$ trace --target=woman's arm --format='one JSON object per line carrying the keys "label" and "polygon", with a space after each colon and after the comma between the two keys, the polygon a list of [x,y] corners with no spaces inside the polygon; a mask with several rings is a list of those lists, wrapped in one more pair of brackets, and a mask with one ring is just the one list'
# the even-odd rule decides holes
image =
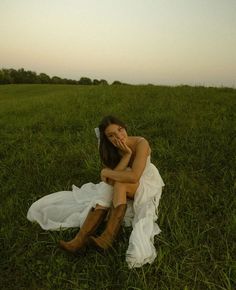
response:
{"label": "woman's arm", "polygon": [[[132,151],[127,145],[120,141],[117,141],[119,146],[119,149],[122,151],[123,155],[120,161],[117,166],[112,170],[116,171],[123,171],[127,169],[130,159],[132,155]],[[111,179],[107,177],[101,175],[101,180],[109,184],[110,185],[114,185],[114,180]],[[104,169],[108,169],[110,168],[106,168]]]}
{"label": "woman's arm", "polygon": [[125,153],[127,154],[123,155],[120,161],[117,166],[112,170],[116,171],[122,171],[126,169],[127,168],[132,154],[130,153]]}
{"label": "woman's arm", "polygon": [[102,180],[106,180],[107,178],[116,181],[126,183],[137,183],[139,180],[143,172],[146,165],[147,157],[149,154],[150,148],[148,143],[147,140],[143,139],[143,141],[138,144],[136,148],[136,154],[132,167],[130,171],[119,171],[113,170],[106,168],[101,171],[101,176]]}
{"label": "woman's arm", "polygon": [[[120,172],[126,170],[127,168],[132,154],[125,154],[121,159],[117,166],[113,169],[113,171],[118,171]],[[115,181],[110,178],[101,176],[102,181],[103,181],[113,186]],[[112,169],[106,168],[102,169],[104,170],[105,169],[111,170]]]}
{"label": "woman's arm", "polygon": [[123,142],[119,140],[117,140],[117,146],[122,153],[122,157],[120,161],[116,167],[112,170],[118,171],[122,171],[125,170],[128,166],[130,159],[132,155],[132,150]]}

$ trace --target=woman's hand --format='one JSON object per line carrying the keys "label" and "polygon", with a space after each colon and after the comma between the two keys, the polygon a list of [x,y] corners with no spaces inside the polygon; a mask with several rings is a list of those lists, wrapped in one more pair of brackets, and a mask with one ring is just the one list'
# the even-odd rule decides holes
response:
{"label": "woman's hand", "polygon": [[109,168],[105,168],[101,170],[101,180],[106,183],[112,186],[114,185],[114,180],[113,180],[109,178],[108,178],[106,174],[107,174],[108,170],[110,170]]}
{"label": "woman's hand", "polygon": [[116,144],[117,144],[117,148],[119,148],[122,152],[124,154],[132,155],[132,151],[130,147],[128,147],[126,143],[122,141],[117,139]]}
{"label": "woman's hand", "polygon": [[105,168],[101,170],[101,175],[100,173],[101,177],[101,180],[104,182],[109,184],[109,182],[107,174],[108,170],[111,170],[109,168]]}

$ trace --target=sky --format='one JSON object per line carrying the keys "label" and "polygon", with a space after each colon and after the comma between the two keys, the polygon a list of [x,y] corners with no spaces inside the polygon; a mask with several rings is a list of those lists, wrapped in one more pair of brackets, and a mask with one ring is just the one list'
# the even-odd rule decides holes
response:
{"label": "sky", "polygon": [[83,0],[0,0],[0,68],[23,68],[39,73],[43,72],[51,76],[56,76],[78,80],[84,76],[94,79],[105,79],[110,83],[116,80],[132,84],[181,85],[185,84],[190,85],[221,86],[236,87],[236,0]]}

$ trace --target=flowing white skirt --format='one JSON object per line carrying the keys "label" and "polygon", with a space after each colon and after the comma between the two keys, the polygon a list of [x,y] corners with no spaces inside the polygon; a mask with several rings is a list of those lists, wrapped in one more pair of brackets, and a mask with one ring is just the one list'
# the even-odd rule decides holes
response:
{"label": "flowing white skirt", "polygon": [[[126,254],[126,260],[130,268],[135,267],[140,267],[146,263],[152,263],[156,256],[156,250],[154,246],[154,236],[160,233],[160,229],[156,223],[157,219],[157,211],[162,189],[164,183],[156,167],[152,163],[148,162],[140,180],[140,184],[135,194],[134,201],[129,201],[126,213],[124,219],[124,225],[133,227],[129,240],[129,244]],[[39,223],[40,227],[46,230],[58,230],[73,227],[81,227],[90,209],[98,204],[109,208],[112,202],[113,187],[103,182],[96,184],[88,183],[79,188],[74,185],[72,187],[72,191],[64,191],[53,193],[43,197],[32,204],[28,211],[27,216],[28,220]]]}

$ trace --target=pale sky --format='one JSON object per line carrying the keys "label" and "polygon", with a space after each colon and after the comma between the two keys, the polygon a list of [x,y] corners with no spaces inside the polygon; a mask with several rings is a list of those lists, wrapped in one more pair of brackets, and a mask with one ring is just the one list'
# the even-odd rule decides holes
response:
{"label": "pale sky", "polygon": [[150,84],[177,85],[181,84],[215,86],[225,86],[236,87],[236,0],[83,0],[0,0],[0,68],[24,68],[38,73],[43,72],[51,76],[57,76],[79,80],[83,75],[93,79],[105,79],[110,83],[116,80],[133,84]]}

